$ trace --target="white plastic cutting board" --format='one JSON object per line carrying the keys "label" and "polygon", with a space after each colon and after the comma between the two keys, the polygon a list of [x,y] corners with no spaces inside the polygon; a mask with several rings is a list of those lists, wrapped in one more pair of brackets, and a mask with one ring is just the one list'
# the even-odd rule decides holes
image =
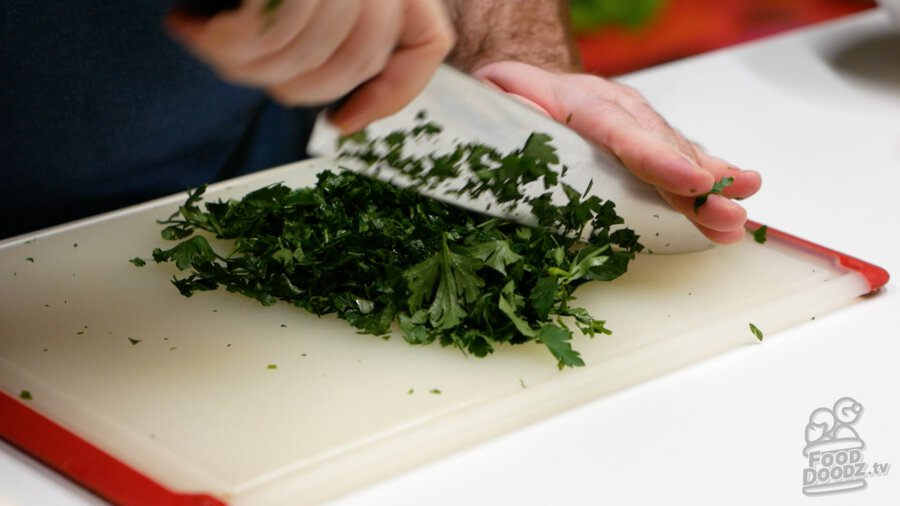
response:
{"label": "white plastic cutting board", "polygon": [[[28,405],[164,485],[178,491],[208,493],[234,504],[295,504],[319,502],[576,405],[737,346],[761,346],[748,329],[752,322],[768,335],[850,302],[870,289],[863,276],[775,239],[759,245],[749,237],[741,244],[684,255],[639,255],[626,275],[614,282],[588,285],[578,292],[579,302],[608,324],[615,334],[575,342],[588,366],[559,372],[551,355],[540,346],[504,347],[485,360],[463,356],[457,349],[409,346],[398,337],[388,341],[360,334],[336,318],[318,318],[283,303],[270,307],[224,291],[202,293],[184,299],[169,282],[175,267],[150,263],[138,269],[128,259],[148,256],[154,247],[172,244],[161,240],[155,220],[168,216],[185,196],[176,196],[20,239],[0,242],[0,389],[13,396],[26,389],[33,395]],[[260,173],[209,188],[208,197],[238,195],[276,181],[298,186],[312,183],[315,172],[332,164],[322,158]]]}

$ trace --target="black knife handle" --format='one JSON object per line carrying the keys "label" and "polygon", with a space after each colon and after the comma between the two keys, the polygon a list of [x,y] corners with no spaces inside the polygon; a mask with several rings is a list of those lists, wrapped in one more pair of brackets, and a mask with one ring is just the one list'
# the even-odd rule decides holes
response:
{"label": "black knife handle", "polygon": [[174,0],[173,10],[197,17],[211,17],[221,12],[231,10],[236,10],[241,6],[242,0]]}

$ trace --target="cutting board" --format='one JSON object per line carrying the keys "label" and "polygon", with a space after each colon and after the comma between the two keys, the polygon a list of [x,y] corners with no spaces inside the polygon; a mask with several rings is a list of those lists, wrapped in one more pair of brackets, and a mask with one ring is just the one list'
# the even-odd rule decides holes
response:
{"label": "cutting board", "polygon": [[[165,245],[155,220],[167,217],[185,198],[178,195],[2,243],[0,247],[0,435],[109,499],[122,504],[301,504],[321,502],[535,421],[736,347],[764,346],[780,329],[822,316],[877,289],[888,280],[882,269],[771,229],[763,245],[749,235],[737,245],[682,255],[639,255],[626,274],[614,282],[587,284],[577,291],[578,303],[606,322],[613,335],[574,341],[588,366],[559,372],[552,356],[540,345],[508,346],[481,360],[449,348],[409,346],[398,336],[388,340],[358,333],[337,318],[314,316],[282,303],[266,308],[255,301],[219,290],[183,298],[169,281],[177,272],[171,264],[136,267],[128,261]],[[293,186],[311,185],[317,171],[333,166],[328,159],[317,159],[259,173],[210,187],[208,198],[236,196],[279,180]],[[767,336],[760,343],[749,329],[751,322]]]}

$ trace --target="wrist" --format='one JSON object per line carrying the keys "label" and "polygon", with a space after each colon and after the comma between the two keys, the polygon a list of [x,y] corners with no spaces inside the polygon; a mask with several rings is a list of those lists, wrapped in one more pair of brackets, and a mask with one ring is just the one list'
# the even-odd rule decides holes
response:
{"label": "wrist", "polygon": [[448,11],[459,35],[458,42],[447,58],[448,63],[466,72],[472,72],[483,66],[497,61],[512,60],[530,64],[551,71],[572,72],[580,69],[580,60],[569,23],[568,1],[562,0],[527,0],[512,2],[501,0],[447,0]]}

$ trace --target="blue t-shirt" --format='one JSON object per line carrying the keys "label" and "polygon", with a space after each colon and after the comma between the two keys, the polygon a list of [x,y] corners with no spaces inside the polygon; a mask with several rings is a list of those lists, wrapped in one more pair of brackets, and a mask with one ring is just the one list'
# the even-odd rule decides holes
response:
{"label": "blue t-shirt", "polygon": [[0,168],[0,237],[6,237],[177,192],[202,184],[304,158],[313,112],[281,108],[260,92],[224,83],[165,34],[161,24],[170,2],[163,0],[86,0],[44,1],[0,0]]}

